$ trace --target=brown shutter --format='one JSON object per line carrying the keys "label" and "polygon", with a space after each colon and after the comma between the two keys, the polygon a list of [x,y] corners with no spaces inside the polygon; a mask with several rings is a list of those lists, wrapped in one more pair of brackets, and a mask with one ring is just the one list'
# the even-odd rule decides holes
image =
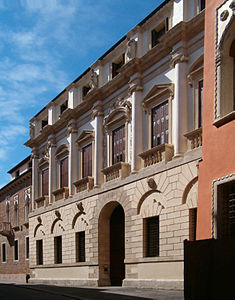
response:
{"label": "brown shutter", "polygon": [[82,149],[82,177],[84,178],[88,176],[92,176],[92,144],[90,144],[88,145]]}
{"label": "brown shutter", "polygon": [[42,171],[42,196],[44,196],[48,195],[49,179],[49,170],[48,168]]}
{"label": "brown shutter", "polygon": [[67,157],[62,160],[61,159],[60,166],[60,172],[61,184],[61,188],[63,187],[67,187],[68,185],[68,157]]}

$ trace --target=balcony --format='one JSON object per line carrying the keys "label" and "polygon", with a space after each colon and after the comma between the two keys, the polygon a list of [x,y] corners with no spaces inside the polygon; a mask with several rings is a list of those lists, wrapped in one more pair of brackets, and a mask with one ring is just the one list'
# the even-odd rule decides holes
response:
{"label": "balcony", "polygon": [[0,222],[0,234],[4,236],[10,236],[12,235],[12,231],[11,224],[10,222]]}
{"label": "balcony", "polygon": [[127,177],[130,173],[130,163],[120,162],[113,165],[102,170],[102,171],[105,176],[105,182],[106,182],[119,178],[123,179],[123,178]]}
{"label": "balcony", "polygon": [[167,162],[171,160],[174,154],[174,146],[169,144],[164,144],[157,146],[146,151],[138,155],[143,159],[144,163],[144,167],[147,167],[152,165],[163,161]]}
{"label": "balcony", "polygon": [[89,190],[93,189],[94,185],[94,178],[89,176],[84,178],[83,178],[73,183],[76,188],[76,192],[78,192],[76,193],[81,192],[86,190],[90,191]]}
{"label": "balcony", "polygon": [[52,193],[54,196],[54,200],[57,201],[63,199],[67,199],[69,196],[69,189],[68,187],[65,187],[58,189],[52,192]]}
{"label": "balcony", "polygon": [[35,198],[36,205],[37,203],[37,208],[45,207],[48,206],[49,202],[49,197],[47,196],[42,196],[36,199]]}
{"label": "balcony", "polygon": [[202,146],[202,128],[198,128],[200,129],[197,129],[184,135],[187,138],[188,142],[188,151],[189,151]]}

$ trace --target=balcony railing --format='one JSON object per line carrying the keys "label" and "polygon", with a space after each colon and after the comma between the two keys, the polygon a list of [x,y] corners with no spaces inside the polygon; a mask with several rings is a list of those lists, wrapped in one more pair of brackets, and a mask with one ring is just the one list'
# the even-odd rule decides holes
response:
{"label": "balcony railing", "polygon": [[0,222],[0,234],[6,236],[10,236],[12,234],[12,230],[11,223],[9,222]]}
{"label": "balcony railing", "polygon": [[47,196],[43,196],[41,197],[40,197],[36,199],[35,198],[35,202],[37,203],[37,208],[48,206],[49,202],[49,197]]}
{"label": "balcony railing", "polygon": [[58,189],[52,192],[54,196],[54,200],[57,201],[63,199],[67,199],[69,196],[69,189],[68,187],[64,187],[59,189]]}
{"label": "balcony railing", "polygon": [[102,170],[102,171],[105,176],[105,182],[106,182],[119,178],[123,179],[123,178],[127,177],[130,173],[130,164],[128,163],[120,162],[113,165]]}
{"label": "balcony railing", "polygon": [[93,189],[94,185],[94,178],[89,176],[84,178],[83,178],[73,183],[76,188],[76,191],[77,193],[82,191],[89,190]]}
{"label": "balcony railing", "polygon": [[167,144],[164,144],[157,146],[146,151],[138,155],[143,159],[144,163],[144,167],[148,167],[149,166],[163,161],[167,162],[171,160],[174,154],[174,149],[173,145]]}
{"label": "balcony railing", "polygon": [[184,135],[187,138],[188,142],[188,151],[202,146],[202,128],[198,128],[200,129],[197,129]]}

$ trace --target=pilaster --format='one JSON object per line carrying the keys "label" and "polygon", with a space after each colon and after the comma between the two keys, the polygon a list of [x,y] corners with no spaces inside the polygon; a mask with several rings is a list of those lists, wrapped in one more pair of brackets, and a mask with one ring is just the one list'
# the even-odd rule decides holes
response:
{"label": "pilaster", "polygon": [[48,146],[49,164],[49,192],[48,190],[49,198],[49,203],[50,205],[53,201],[53,196],[52,192],[56,189],[56,167],[55,156],[56,146],[55,137],[54,135],[50,135],[48,138],[48,143],[47,148]]}
{"label": "pilaster", "polygon": [[36,209],[35,208],[35,199],[37,199],[38,195],[38,183],[39,185],[38,176],[38,158],[39,158],[37,153],[37,149],[33,148],[32,151],[31,158],[32,156],[32,210]]}

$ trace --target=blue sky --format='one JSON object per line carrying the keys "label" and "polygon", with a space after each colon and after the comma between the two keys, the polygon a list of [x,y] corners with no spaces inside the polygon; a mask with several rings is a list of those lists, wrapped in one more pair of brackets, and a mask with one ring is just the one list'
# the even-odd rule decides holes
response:
{"label": "blue sky", "polygon": [[0,188],[10,181],[10,177],[7,171],[30,154],[30,149],[24,146],[24,142],[29,138],[29,120],[49,102],[114,44],[160,4],[163,0],[0,0]]}

